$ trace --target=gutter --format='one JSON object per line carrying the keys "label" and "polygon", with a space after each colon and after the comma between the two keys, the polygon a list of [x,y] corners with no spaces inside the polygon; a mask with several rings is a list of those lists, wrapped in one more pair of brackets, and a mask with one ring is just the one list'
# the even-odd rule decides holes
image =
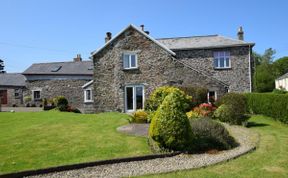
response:
{"label": "gutter", "polygon": [[248,58],[249,62],[249,73],[250,87],[250,94],[252,91],[252,78],[251,73],[252,75],[251,70],[251,49],[252,51],[250,44],[249,47],[249,60]]}

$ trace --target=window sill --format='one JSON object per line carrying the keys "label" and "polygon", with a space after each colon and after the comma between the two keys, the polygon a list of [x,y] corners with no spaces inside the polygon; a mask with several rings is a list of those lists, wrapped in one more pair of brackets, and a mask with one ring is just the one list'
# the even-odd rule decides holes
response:
{"label": "window sill", "polygon": [[137,68],[123,68],[123,71],[128,71],[135,70],[139,70],[138,66]]}
{"label": "window sill", "polygon": [[91,100],[88,100],[83,102],[86,104],[93,103],[95,101]]}
{"label": "window sill", "polygon": [[214,70],[232,70],[232,68],[230,67],[216,68],[214,66]]}

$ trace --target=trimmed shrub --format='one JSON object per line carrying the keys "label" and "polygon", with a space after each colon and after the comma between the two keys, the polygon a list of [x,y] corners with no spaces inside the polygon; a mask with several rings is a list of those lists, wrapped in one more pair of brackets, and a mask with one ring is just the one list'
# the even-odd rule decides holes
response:
{"label": "trimmed shrub", "polygon": [[181,90],[179,88],[167,86],[163,86],[156,89],[152,92],[149,98],[149,99],[146,100],[145,105],[145,110],[148,114],[148,118],[147,121],[150,122],[154,116],[157,109],[162,103],[166,96],[170,94],[171,93],[178,93],[183,96],[180,102],[181,102],[185,110],[189,108],[192,98],[191,96],[187,95]]}
{"label": "trimmed shrub", "polygon": [[201,117],[199,114],[199,113],[196,112],[192,110],[188,112],[186,112],[186,114],[189,120],[192,119],[197,119]]}
{"label": "trimmed shrub", "polygon": [[179,88],[167,86],[163,86],[156,89],[152,92],[148,100],[146,101],[145,106],[145,110],[150,111],[156,111],[159,106],[161,105],[165,98],[165,97],[171,93],[178,93],[184,96],[185,97],[182,97],[180,102],[182,102],[183,106],[185,109],[189,108],[189,103],[191,102],[192,98],[191,96],[187,95],[181,90]]}
{"label": "trimmed shrub", "polygon": [[224,150],[230,149],[237,146],[238,145],[236,141],[234,139],[229,133],[223,125],[209,118],[201,118],[203,119],[193,120],[192,119],[191,124],[192,132],[194,137],[193,144],[194,151],[206,151],[211,149]]}
{"label": "trimmed shrub", "polygon": [[149,130],[149,135],[157,144],[162,150],[185,151],[190,150],[190,144],[192,140],[192,133],[190,124],[188,119],[185,113],[186,105],[185,100],[186,102],[186,96],[181,92],[177,91],[173,92],[166,96],[163,102],[157,110],[152,120]]}
{"label": "trimmed shrub", "polygon": [[247,104],[247,109],[250,113],[255,114],[260,114],[268,116],[287,124],[288,124],[288,95],[268,93],[247,93],[246,95],[245,93]]}
{"label": "trimmed shrub", "polygon": [[192,99],[190,103],[190,108],[193,108],[197,106],[202,103],[206,103],[207,101],[207,94],[209,90],[207,88],[199,87],[187,86],[189,87],[178,87],[188,95],[193,97],[192,98]]}
{"label": "trimmed shrub", "polygon": [[25,96],[24,98],[24,102],[27,103],[32,101],[32,100],[31,96]]}
{"label": "trimmed shrub", "polygon": [[283,89],[274,89],[272,92],[275,94],[287,94],[288,92]]}
{"label": "trimmed shrub", "polygon": [[219,105],[220,104],[219,108],[214,112],[214,116],[213,117],[220,120],[220,121],[229,123],[230,124],[235,124],[240,125],[244,123],[248,120],[248,117],[245,115],[246,111],[246,99],[244,95],[243,94],[235,93],[227,93],[227,94],[223,96],[218,104]]}
{"label": "trimmed shrub", "polygon": [[139,110],[136,111],[132,114],[130,122],[135,123],[147,123],[148,115],[144,110],[139,109]]}
{"label": "trimmed shrub", "polygon": [[58,96],[54,98],[53,101],[56,105],[57,108],[61,111],[67,111],[68,104],[68,100],[63,96]]}
{"label": "trimmed shrub", "polygon": [[67,110],[65,111],[69,112],[80,113],[82,112],[77,108],[71,106],[67,106]]}

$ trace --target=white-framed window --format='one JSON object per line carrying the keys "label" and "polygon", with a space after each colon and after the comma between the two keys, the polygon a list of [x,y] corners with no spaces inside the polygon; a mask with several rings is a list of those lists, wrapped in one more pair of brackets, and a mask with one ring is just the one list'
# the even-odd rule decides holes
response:
{"label": "white-framed window", "polygon": [[39,90],[33,90],[32,92],[32,96],[34,101],[38,101],[41,100],[41,91]]}
{"label": "white-framed window", "polygon": [[134,69],[138,68],[137,55],[134,53],[124,53],[123,56],[123,68],[126,69]]}
{"label": "white-framed window", "polygon": [[93,100],[92,89],[85,89],[84,92],[84,102],[93,102]]}
{"label": "white-framed window", "polygon": [[218,52],[214,52],[214,68],[219,69],[231,68],[230,53],[229,51],[216,51]]}

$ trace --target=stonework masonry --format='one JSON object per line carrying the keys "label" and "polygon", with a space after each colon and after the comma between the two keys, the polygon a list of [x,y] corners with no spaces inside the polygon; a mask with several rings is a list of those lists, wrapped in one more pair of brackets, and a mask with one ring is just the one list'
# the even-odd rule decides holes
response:
{"label": "stonework masonry", "polygon": [[[179,59],[172,56],[172,55],[155,43],[132,28],[127,30],[100,52],[93,56],[94,66],[94,107],[97,112],[106,111],[120,111],[124,112],[124,87],[131,84],[139,84],[144,85],[145,97],[146,99],[154,89],[160,86],[168,85],[185,86],[201,86],[217,92],[219,96],[223,95],[226,91],[227,86],[212,77],[204,75],[201,72],[193,70],[188,66],[181,63],[181,58]],[[138,68],[131,70],[124,70],[122,56],[124,52],[132,52],[137,54],[138,62]],[[213,76],[217,77],[217,73]]]}
{"label": "stonework masonry", "polygon": [[[32,96],[32,91],[35,90],[40,90],[41,92],[41,99],[45,98],[50,99],[48,98],[53,98],[56,96],[62,96],[66,97],[68,101],[71,106],[79,108],[80,110],[83,108],[84,96],[82,86],[90,80],[36,80],[34,81],[28,81],[26,85],[26,87],[29,89],[25,92],[25,96],[29,95]],[[37,106],[41,104],[41,101],[37,101],[35,102]]]}

